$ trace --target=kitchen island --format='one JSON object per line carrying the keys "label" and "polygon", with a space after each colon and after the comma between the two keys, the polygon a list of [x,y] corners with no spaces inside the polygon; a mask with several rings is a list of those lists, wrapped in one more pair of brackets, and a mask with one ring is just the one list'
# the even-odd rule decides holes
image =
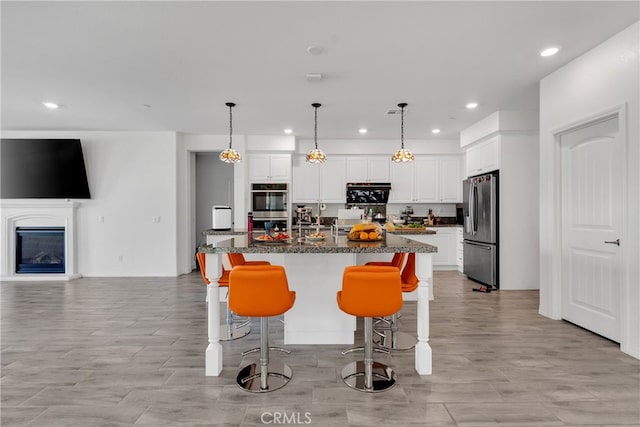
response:
{"label": "kitchen island", "polygon": [[[429,296],[433,278],[431,254],[438,250],[434,246],[385,233],[382,240],[370,242],[355,242],[347,240],[347,236],[328,236],[320,242],[299,241],[295,238],[287,243],[265,243],[256,241],[251,234],[231,235],[226,239],[200,247],[198,251],[206,253],[207,276],[212,283],[207,288],[207,301],[219,301],[220,293],[217,281],[222,272],[221,266],[224,255],[228,253],[259,254],[259,258],[285,267],[290,289],[297,292],[296,301],[293,308],[285,314],[284,337],[285,344],[352,344],[356,323],[355,317],[345,314],[337,307],[336,293],[341,287],[343,270],[348,266],[357,264],[357,254],[391,254],[398,252],[416,253],[416,274],[420,281],[417,293],[417,324],[418,342],[415,349],[415,369],[421,375],[431,375],[431,350],[428,342],[429,334]],[[207,376],[219,376],[223,365],[222,346],[220,342],[220,304],[208,303],[208,343],[205,362]]]}

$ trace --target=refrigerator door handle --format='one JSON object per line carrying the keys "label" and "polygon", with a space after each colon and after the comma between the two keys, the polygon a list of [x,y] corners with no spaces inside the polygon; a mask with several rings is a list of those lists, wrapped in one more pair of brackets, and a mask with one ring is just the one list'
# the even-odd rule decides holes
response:
{"label": "refrigerator door handle", "polygon": [[473,204],[473,185],[472,181],[469,181],[469,186],[468,207],[468,211],[469,219],[466,223],[466,233],[468,234],[472,234],[473,226],[473,212],[472,208]]}
{"label": "refrigerator door handle", "polygon": [[477,230],[478,222],[477,218],[478,210],[478,191],[477,186],[478,185],[474,184],[473,189],[473,207],[474,211],[473,216],[473,235],[477,234]]}
{"label": "refrigerator door handle", "polygon": [[481,249],[490,250],[492,249],[492,245],[474,243],[469,241],[464,241],[464,245],[465,244],[476,247]]}

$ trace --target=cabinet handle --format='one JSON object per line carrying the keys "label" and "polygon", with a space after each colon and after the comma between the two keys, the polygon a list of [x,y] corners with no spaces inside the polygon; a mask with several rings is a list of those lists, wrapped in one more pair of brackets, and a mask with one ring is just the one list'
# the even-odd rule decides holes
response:
{"label": "cabinet handle", "polygon": [[620,246],[620,240],[619,238],[614,241],[604,241],[605,244],[617,244],[615,245]]}

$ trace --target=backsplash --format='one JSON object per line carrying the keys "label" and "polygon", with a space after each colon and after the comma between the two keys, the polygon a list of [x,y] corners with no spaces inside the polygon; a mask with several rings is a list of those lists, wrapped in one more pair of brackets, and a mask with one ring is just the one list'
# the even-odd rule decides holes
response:
{"label": "backsplash", "polygon": [[417,203],[415,204],[387,204],[387,215],[400,215],[402,210],[408,206],[412,206],[413,210],[413,217],[425,217],[428,215],[429,209],[432,209],[434,215],[442,217],[456,217],[456,203],[427,204],[421,203]]}

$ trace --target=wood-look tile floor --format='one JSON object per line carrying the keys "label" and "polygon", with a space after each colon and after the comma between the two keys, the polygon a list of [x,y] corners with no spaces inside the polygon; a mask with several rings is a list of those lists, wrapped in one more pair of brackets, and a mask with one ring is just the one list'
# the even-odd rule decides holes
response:
{"label": "wood-look tile floor", "polygon": [[[475,285],[458,272],[435,272],[435,298],[431,305],[431,344],[434,356],[433,375],[420,377],[415,374],[413,351],[375,356],[393,367],[399,376],[397,387],[383,394],[367,394],[348,389],[338,377],[342,367],[363,354],[340,355],[343,346],[290,346],[291,355],[272,354],[292,366],[294,378],[285,388],[262,396],[243,392],[235,384],[236,369],[244,363],[238,352],[259,345],[259,323],[247,338],[224,344],[225,367],[221,377],[204,377],[204,350],[207,343],[204,287],[198,272],[176,278],[84,278],[66,283],[1,282],[1,426],[196,426],[213,425],[246,426],[305,423],[318,426],[517,426],[640,425],[640,362],[620,352],[616,344],[566,322],[549,320],[537,314],[538,291],[505,291],[483,294],[470,291]],[[415,303],[406,303],[400,323],[403,330],[415,334]],[[281,345],[281,325],[275,318],[271,323],[271,343]]]}

